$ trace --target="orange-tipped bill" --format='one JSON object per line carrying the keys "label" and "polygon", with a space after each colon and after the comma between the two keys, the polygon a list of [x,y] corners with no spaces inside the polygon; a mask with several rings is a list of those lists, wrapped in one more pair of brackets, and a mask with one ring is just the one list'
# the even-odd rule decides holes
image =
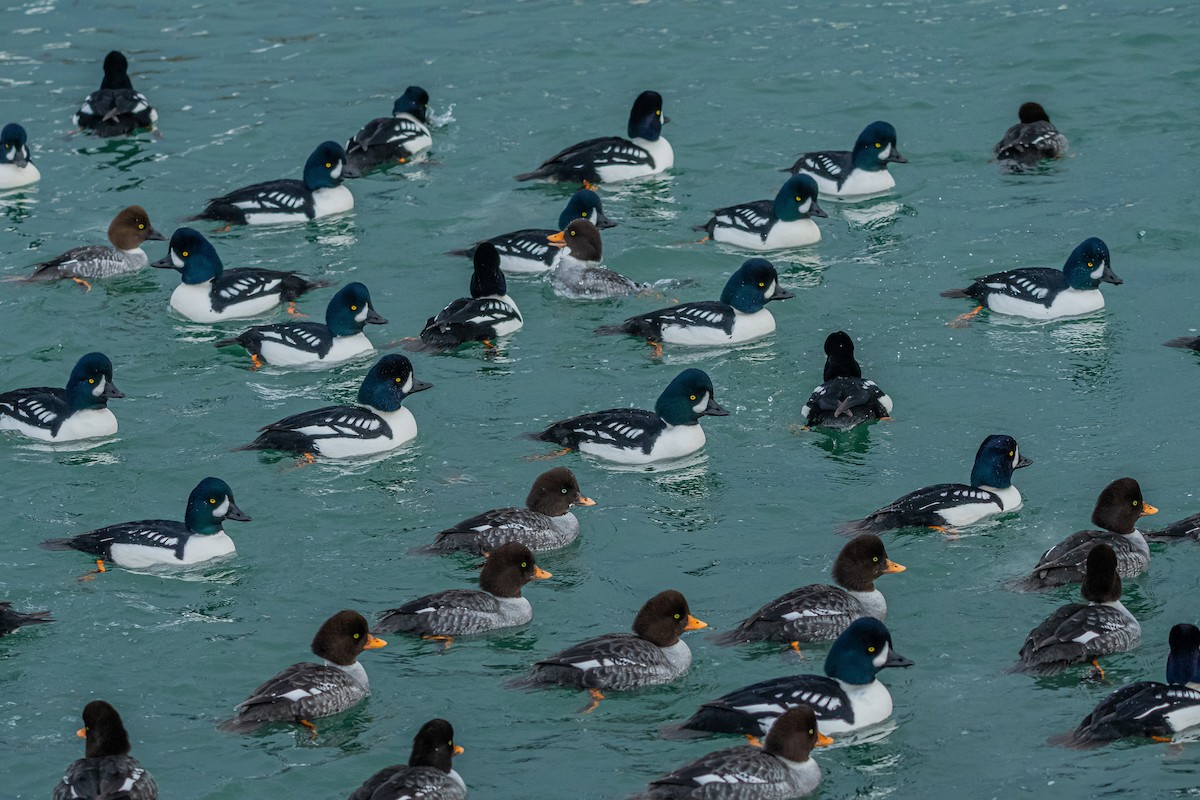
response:
{"label": "orange-tipped bill", "polygon": [[1158,509],[1150,504],[1143,501],[1142,505],[1142,509],[1141,516],[1152,515],[1158,513]]}
{"label": "orange-tipped bill", "polygon": [[702,629],[708,627],[708,624],[689,614],[687,619],[687,623],[684,630],[686,631]]}
{"label": "orange-tipped bill", "polygon": [[452,754],[455,756],[460,755],[465,752],[463,747],[454,744]]}
{"label": "orange-tipped bill", "polygon": [[596,501],[588,497],[580,495],[578,499],[574,502],[579,505],[588,506],[592,506],[596,505]]}
{"label": "orange-tipped bill", "polygon": [[816,746],[821,747],[832,745],[835,742],[832,738],[817,731],[817,739]]}
{"label": "orange-tipped bill", "polygon": [[534,572],[534,578],[541,580],[548,579],[552,577],[552,573],[549,572],[535,565]]}
{"label": "orange-tipped bill", "polygon": [[554,246],[559,247],[565,247],[565,231],[560,231],[560,232],[553,234],[548,237],[548,242]]}
{"label": "orange-tipped bill", "polygon": [[388,645],[386,641],[373,635],[368,634],[368,640],[364,648],[365,650],[382,648]]}
{"label": "orange-tipped bill", "polygon": [[76,731],[76,736],[80,738],[86,738],[86,734],[87,730],[85,726],[85,728],[81,728]]}
{"label": "orange-tipped bill", "polygon": [[885,566],[885,573],[898,573],[906,571],[907,568],[903,565],[899,564],[888,559]]}

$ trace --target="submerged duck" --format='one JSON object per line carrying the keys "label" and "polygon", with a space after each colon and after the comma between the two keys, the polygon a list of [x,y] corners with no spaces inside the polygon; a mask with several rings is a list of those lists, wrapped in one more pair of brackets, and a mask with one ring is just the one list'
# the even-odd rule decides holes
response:
{"label": "submerged duck", "polygon": [[[601,200],[595,192],[587,188],[574,192],[560,216],[557,229],[524,229],[492,237],[486,241],[495,246],[500,256],[500,268],[507,273],[535,273],[554,268],[564,251],[548,242],[549,237],[566,228],[575,219],[587,220],[601,229],[616,227],[604,214]],[[446,255],[473,257],[482,240],[469,248],[450,251]]]}
{"label": "submerged duck", "polygon": [[889,163],[908,163],[897,149],[897,135],[894,127],[887,122],[877,121],[867,126],[858,137],[852,151],[825,151],[802,154],[791,167],[782,171],[808,175],[815,181],[822,196],[840,199],[877,194],[892,189],[896,183],[887,168]]}
{"label": "submerged duck", "polygon": [[1190,349],[1200,351],[1200,337],[1177,337],[1164,342],[1164,346],[1186,349]]}
{"label": "submerged duck", "polygon": [[375,626],[377,632],[404,632],[449,642],[456,636],[482,633],[492,630],[523,625],[532,620],[533,612],[529,602],[522,594],[522,587],[534,580],[548,579],[553,575],[537,566],[530,548],[516,542],[507,542],[488,554],[479,577],[480,590],[455,589],[424,596],[382,613]]}
{"label": "submerged duck", "polygon": [[0,637],[11,634],[21,627],[33,624],[41,624],[55,622],[50,616],[51,611],[27,612],[18,612],[13,610],[11,602],[0,601]]}
{"label": "submerged duck", "polygon": [[821,778],[820,767],[809,756],[814,747],[831,745],[833,740],[818,731],[816,714],[809,705],[798,705],[783,713],[772,727],[760,748],[748,745],[712,752],[650,783],[646,792],[629,800],[786,800],[807,796],[817,789]]}
{"label": "submerged duck", "polygon": [[557,443],[568,451],[573,449],[619,463],[642,464],[689,455],[704,446],[706,437],[699,423],[703,415],[725,416],[729,413],[715,402],[713,386],[708,374],[693,368],[682,371],[660,395],[653,412],[635,408],[622,408],[590,413],[556,422],[532,437],[541,441]]}
{"label": "submerged duck", "polygon": [[408,765],[394,765],[378,771],[349,796],[348,800],[453,800],[465,800],[467,793],[465,782],[452,766],[452,758],[463,753],[465,749],[455,744],[453,726],[445,719],[433,719],[423,725],[414,738]]}
{"label": "submerged duck", "polygon": [[189,496],[183,523],[171,520],[144,520],[113,525],[68,538],[46,540],[40,545],[47,550],[76,550],[96,556],[98,571],[104,572],[104,562],[111,562],[123,567],[136,569],[161,565],[192,565],[234,553],[236,549],[231,538],[222,530],[225,520],[246,521],[252,520],[238,508],[228,484],[218,478],[208,477],[198,483]]}
{"label": "submerged duck", "polygon": [[759,641],[786,642],[799,653],[801,642],[828,641],[836,639],[856,619],[867,617],[884,620],[887,613],[887,605],[883,595],[873,583],[881,575],[904,572],[907,568],[890,560],[882,540],[872,534],[863,534],[847,543],[836,558],[832,570],[832,577],[837,586],[815,584],[803,586],[776,598],[742,621],[731,631],[713,637],[715,642],[722,645]]}
{"label": "submerged duck", "polygon": [[416,154],[430,147],[432,143],[428,117],[429,94],[419,86],[410,86],[394,103],[391,117],[377,118],[365,124],[346,144],[345,149],[348,164],[354,177],[386,163],[406,163]]}
{"label": "submerged duck", "polygon": [[1043,159],[1059,158],[1065,153],[1068,143],[1066,138],[1051,122],[1044,108],[1036,102],[1028,102],[1021,105],[1018,111],[1019,122],[1008,128],[1002,138],[994,147],[994,154],[997,161],[1007,162],[1011,170],[1018,171],[1036,166]]}
{"label": "submerged duck", "polygon": [[173,269],[181,273],[181,281],[170,297],[170,306],[188,319],[198,322],[214,322],[258,316],[273,310],[282,303],[289,304],[289,313],[295,313],[294,300],[311,290],[330,286],[329,282],[307,280],[294,272],[254,268],[225,269],[214,247],[202,234],[192,228],[184,227],[176,230],[171,237],[168,256],[151,264],[157,268]]}
{"label": "submerged duck", "polygon": [[32,163],[27,143],[27,134],[24,128],[16,123],[8,123],[0,132],[0,147],[3,151],[0,155],[0,190],[5,190],[23,187],[40,181],[40,170]]}
{"label": "submerged duck", "polygon": [[769,301],[791,299],[793,294],[779,286],[777,272],[773,264],[762,258],[753,258],[746,261],[728,280],[719,300],[686,303],[628,318],[623,324],[596,328],[595,333],[602,335],[627,334],[643,338],[661,354],[661,343],[688,345],[735,344],[763,337],[773,332],[776,326],[774,318],[766,306]]}
{"label": "submerged duck", "polygon": [[1105,301],[1099,289],[1101,283],[1122,284],[1123,280],[1117,277],[1111,269],[1109,250],[1102,240],[1094,237],[1086,240],[1074,249],[1061,270],[1046,268],[1022,268],[976,278],[974,283],[966,288],[940,292],[941,297],[970,298],[979,303],[972,311],[960,316],[953,324],[960,324],[985,308],[1004,314],[1040,320],[1048,320],[1091,313],[1104,307]]}
{"label": "submerged duck", "polygon": [[1030,632],[1019,653],[1019,661],[1008,671],[1042,675],[1057,674],[1072,665],[1090,662],[1104,676],[1096,660],[1101,656],[1133,650],[1141,641],[1141,626],[1120,601],[1122,589],[1121,579],[1117,571],[1117,558],[1111,546],[1106,543],[1098,543],[1087,554],[1086,571],[1081,588],[1081,595],[1089,604],[1069,604],[1061,607]]}
{"label": "submerged duck", "polygon": [[1141,574],[1150,564],[1150,551],[1146,540],[1136,526],[1141,517],[1157,513],[1158,509],[1144,502],[1139,482],[1132,478],[1122,478],[1109,483],[1098,497],[1091,518],[1100,530],[1084,530],[1072,534],[1045,552],[1029,576],[1017,584],[1017,588],[1028,591],[1043,589],[1084,580],[1086,563],[1090,552],[1097,544],[1105,543],[1116,553],[1118,574],[1122,577],[1128,578]]}
{"label": "submerged duck", "polygon": [[714,215],[705,225],[696,227],[714,241],[726,243],[747,249],[761,251],[804,246],[818,242],[821,237],[820,231],[811,218],[828,216],[816,202],[819,192],[816,182],[809,175],[794,175],[786,181],[773,200],[763,200],[713,210]]}
{"label": "submerged duck", "polygon": [[110,399],[126,397],[113,382],[113,366],[108,357],[100,353],[88,353],[80,358],[73,368],[64,389],[49,387],[36,387],[16,389],[0,394],[0,430],[11,430],[33,439],[46,442],[62,442],[114,435],[118,428],[117,420],[107,405]]}
{"label": "submerged duck", "polygon": [[238,706],[235,716],[220,725],[218,730],[241,733],[253,732],[263,725],[274,722],[297,723],[307,728],[315,738],[316,727],[311,720],[338,714],[355,706],[369,694],[369,683],[365,668],[356,660],[363,651],[384,647],[387,642],[370,634],[367,620],[354,610],[343,610],[326,620],[317,631],[311,646],[312,652],[324,660],[321,664],[302,662],[287,667],[254,690],[250,697]]}
{"label": "submerged duck", "polygon": [[617,137],[604,137],[586,140],[563,150],[543,162],[536,170],[516,176],[518,182],[539,179],[579,183],[615,182],[659,173],[674,166],[673,148],[661,134],[662,125],[670,121],[662,114],[663,100],[658,92],[644,91],[635,100],[631,110],[627,130],[628,139]]}
{"label": "submerged duck", "polygon": [[217,348],[239,344],[250,354],[255,370],[265,363],[282,366],[291,366],[316,363],[335,364],[374,351],[374,347],[363,332],[365,325],[388,323],[374,309],[367,286],[355,281],[345,286],[331,298],[326,310],[326,323],[296,321],[253,327],[233,338],[215,342]]}
{"label": "submerged duck", "polygon": [[906,527],[926,527],[945,532],[968,525],[993,515],[1018,509],[1022,503],[1020,492],[1012,484],[1013,471],[1034,463],[1020,453],[1015,439],[1006,435],[990,435],[982,443],[977,452],[969,486],[961,484],[937,484],[916,490],[861,519],[841,525],[839,532],[846,534],[875,533]]}
{"label": "submerged duck", "polygon": [[864,422],[889,418],[893,408],[893,401],[875,382],[862,378],[861,368],[854,356],[854,344],[848,333],[837,331],[827,336],[823,349],[827,356],[823,374],[823,383],[814,390],[801,412],[808,426],[821,426],[836,430],[849,430]]}
{"label": "submerged duck", "polygon": [[593,700],[584,713],[592,712],[604,697],[602,690],[624,690],[672,682],[685,673],[691,665],[691,650],[680,637],[686,631],[705,628],[707,624],[691,615],[687,601],[679,591],[665,590],[646,601],[634,620],[632,633],[610,633],[586,640],[537,662],[526,676],[510,683],[508,688],[531,688],[558,685],[587,689]]}
{"label": "submerged duck", "polygon": [[128,62],[125,56],[117,51],[110,51],[103,62],[104,77],[100,88],[88,96],[80,108],[72,117],[73,124],[89,133],[104,137],[124,136],[139,130],[153,128],[158,118],[157,112],[142,93],[134,90],[128,75]]}
{"label": "submerged duck", "polygon": [[54,789],[53,800],[105,800],[109,798],[125,800],[157,800],[158,791],[155,779],[138,761],[129,755],[132,746],[119,713],[108,702],[96,700],[88,703],[82,713],[84,727],[77,731],[77,736],[86,740],[85,757],[74,761]]}
{"label": "submerged duck", "polygon": [[470,284],[470,297],[456,299],[427,321],[420,335],[420,343],[407,348],[411,350],[429,349],[436,350],[450,350],[467,342],[482,342],[489,348],[497,338],[514,333],[523,326],[523,317],[514,300],[508,295],[506,278],[500,268],[500,258],[496,247],[485,241],[474,250],[474,270]]}
{"label": "submerged duck", "polygon": [[260,434],[254,441],[237,450],[276,450],[300,455],[311,461],[317,455],[333,458],[347,458],[384,452],[398,447],[414,438],[418,432],[412,412],[402,406],[403,400],[412,394],[429,389],[433,385],[414,379],[410,359],[394,353],[383,357],[373,366],[364,379],[357,396],[358,405],[330,406],[290,416],[260,428]]}
{"label": "submerged duck", "polygon": [[354,207],[354,199],[348,188],[342,185],[343,179],[358,176],[347,164],[346,153],[338,143],[326,140],[315,149],[305,163],[302,180],[282,179],[250,185],[211,200],[203,211],[194,218],[222,221],[231,224],[265,224],[303,222],[348,211]]}
{"label": "submerged duck", "polygon": [[890,692],[875,676],[883,668],[912,666],[913,662],[894,651],[890,632],[882,622],[871,616],[854,620],[839,636],[830,649],[824,664],[825,675],[804,674],[780,677],[741,688],[703,705],[685,723],[665,728],[662,732],[672,738],[688,737],[710,733],[740,734],[758,736],[769,732],[777,719],[788,709],[803,704],[811,706],[823,731],[829,734],[853,731],[881,722],[891,715],[893,708]]}
{"label": "submerged duck", "polygon": [[1101,701],[1072,732],[1050,738],[1049,743],[1075,748],[1091,748],[1126,737],[1146,737],[1160,742],[1167,741],[1174,734],[1200,725],[1200,629],[1188,622],[1173,625],[1169,634],[1169,654],[1166,666],[1166,683],[1143,681],[1123,686]]}
{"label": "submerged duck", "polygon": [[562,254],[548,278],[556,294],[571,299],[602,299],[629,295],[650,289],[650,285],[636,282],[616,272],[599,265],[602,258],[602,241],[598,227],[581,219],[575,219],[564,230],[548,237],[548,242],[562,250]]}
{"label": "submerged duck", "polygon": [[566,467],[558,467],[545,472],[536,479],[526,500],[526,508],[507,508],[491,510],[468,519],[438,533],[429,550],[435,552],[465,550],[479,554],[489,552],[506,543],[518,542],[536,553],[566,547],[577,538],[580,528],[578,520],[570,510],[573,505],[593,506],[595,501],[582,495],[576,476]]}
{"label": "submerged duck", "polygon": [[113,246],[89,245],[74,248],[54,258],[37,265],[32,275],[21,280],[28,282],[48,281],[68,278],[90,290],[91,286],[87,279],[106,278],[139,271],[149,265],[149,258],[140,246],[147,240],[163,241],[165,237],[151,226],[147,212],[140,206],[129,206],[117,214],[110,224],[106,235]]}

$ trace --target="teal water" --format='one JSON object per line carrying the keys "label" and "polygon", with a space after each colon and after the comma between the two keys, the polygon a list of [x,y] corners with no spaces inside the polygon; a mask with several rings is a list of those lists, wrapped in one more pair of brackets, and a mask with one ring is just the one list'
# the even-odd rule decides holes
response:
{"label": "teal water", "polygon": [[[722,649],[693,633],[694,670],[674,685],[609,697],[593,715],[578,716],[583,697],[567,690],[522,694],[500,688],[534,659],[598,632],[626,629],[645,597],[674,586],[717,631],[791,587],[824,580],[842,541],[831,530],[923,484],[967,478],[975,449],[987,433],[1012,433],[1036,465],[1017,473],[1025,508],[952,541],[930,533],[888,534],[889,554],[910,571],[883,579],[896,648],[917,666],[883,673],[897,705],[891,724],[869,741],[821,751],[822,797],[1175,797],[1194,793],[1200,772],[1195,746],[1120,745],[1084,754],[1045,747],[1045,737],[1071,727],[1109,690],[1129,681],[1161,678],[1169,626],[1195,619],[1195,544],[1155,548],[1151,571],[1127,583],[1126,602],[1145,628],[1139,650],[1105,660],[1109,685],[1003,675],[1027,631],[1074,592],[1018,596],[1001,588],[1055,542],[1086,524],[1097,492],[1114,477],[1134,475],[1167,521],[1196,512],[1195,356],[1159,344],[1195,329],[1197,88],[1193,5],[849,2],[791,5],[647,2],[432,4],[144,4],[31,0],[7,6],[0,41],[0,117],[25,124],[44,180],[21,199],[1,198],[0,274],[13,275],[80,242],[100,242],[114,212],[136,201],[166,233],[213,195],[258,180],[295,175],[316,142],[348,137],[413,82],[427,88],[439,120],[432,160],[351,183],[355,212],[326,223],[213,235],[227,266],[261,265],[368,285],[389,326],[368,332],[379,342],[415,334],[427,317],[467,289],[469,265],[441,253],[504,230],[553,224],[570,188],[518,185],[510,179],[564,145],[621,131],[635,93],[650,87],[664,94],[677,167],[665,178],[604,188],[607,264],[640,280],[691,279],[673,300],[713,298],[745,254],[691,243],[711,208],[775,194],[783,167],[807,149],[848,148],[866,122],[891,120],[910,164],[894,167],[898,188],[889,198],[850,208],[828,202],[821,244],[773,259],[797,299],[773,306],[780,330],[768,340],[720,352],[670,349],[659,363],[634,339],[594,339],[592,328],[659,305],[641,298],[590,304],[562,302],[538,279],[510,280],[527,325],[495,355],[414,356],[416,375],[436,386],[408,402],[421,428],[413,447],[374,463],[303,467],[229,451],[274,418],[353,396],[369,361],[322,372],[246,371],[246,361],[209,343],[244,326],[193,326],[168,312],[173,273],[147,272],[82,292],[75,286],[0,285],[0,389],[63,382],[78,354],[100,348],[115,360],[120,437],[91,449],[57,453],[6,437],[0,448],[7,521],[0,556],[0,596],[25,610],[52,608],[59,622],[0,639],[0,798],[44,797],[83,745],[74,736],[83,704],[100,696],[117,706],[164,798],[343,798],[379,767],[405,760],[416,728],[434,715],[451,719],[466,753],[455,761],[475,797],[623,797],[674,766],[733,741],[662,742],[654,731],[726,690],[798,669],[820,671],[823,647],[799,665],[770,647]],[[426,592],[475,582],[473,559],[408,556],[442,527],[486,508],[519,503],[545,464],[525,458],[549,450],[518,435],[582,410],[651,403],[674,374],[692,364],[710,372],[729,417],[704,420],[710,443],[698,458],[662,470],[626,470],[575,456],[564,458],[598,506],[581,510],[581,543],[540,559],[556,578],[528,589],[536,619],[521,631],[439,647],[400,639],[364,656],[374,695],[351,713],[324,723],[315,743],[286,728],[244,738],[214,728],[265,677],[304,658],[318,622],[344,606],[372,614]],[[83,583],[84,556],[38,550],[37,542],[129,519],[181,516],[189,489],[209,473],[226,479],[253,522],[231,527],[236,558],[180,577],[115,572]],[[1042,325],[986,317],[959,331],[943,324],[969,307],[936,294],[1006,266],[1058,266],[1081,239],[1105,238],[1124,286],[1104,286],[1108,308],[1092,318]],[[895,420],[848,436],[798,432],[800,407],[820,378],[824,335],[840,328],[854,335],[865,370],[896,399]],[[115,47],[129,54],[133,81],[159,109],[161,134],[112,142],[68,136],[70,115],[99,81],[102,56]],[[1039,99],[1071,140],[1071,157],[1038,175],[1003,176],[987,157],[1026,99]],[[318,292],[300,304],[319,318],[330,292]]]}

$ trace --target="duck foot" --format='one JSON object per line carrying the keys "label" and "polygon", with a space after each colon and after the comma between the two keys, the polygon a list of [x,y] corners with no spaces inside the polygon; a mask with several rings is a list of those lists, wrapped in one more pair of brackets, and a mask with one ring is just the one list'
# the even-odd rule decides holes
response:
{"label": "duck foot", "polygon": [[264,366],[264,362],[260,359],[258,355],[251,354],[252,364],[251,370],[255,371],[262,368]]}
{"label": "duck foot", "polygon": [[86,573],[79,578],[80,581],[93,581],[96,575],[106,573],[107,571],[103,559],[97,559],[95,562],[97,568]]}
{"label": "duck foot", "polygon": [[548,454],[539,454],[526,457],[526,460],[534,461],[537,460],[550,460],[558,458],[571,452],[573,448],[566,447]]}
{"label": "duck foot", "polygon": [[84,287],[86,292],[90,292],[92,288],[91,284],[87,281],[81,278],[77,277],[72,277],[71,280],[76,283]]}
{"label": "duck foot", "polygon": [[757,748],[761,748],[763,745],[761,740],[757,737],[753,735],[749,734],[745,734],[745,738],[750,745]]}
{"label": "duck foot", "polygon": [[421,639],[440,642],[443,644],[443,651],[448,650],[453,643],[454,639],[454,636],[438,635],[424,635]]}
{"label": "duck foot", "polygon": [[661,343],[649,339],[646,344],[654,350],[654,357],[662,359],[663,354],[663,347]]}
{"label": "duck foot", "polygon": [[307,317],[308,315],[301,312],[297,309],[294,301],[288,302],[287,313],[290,315],[296,317]]}
{"label": "duck foot", "polygon": [[298,723],[309,731],[309,739],[314,741],[317,737],[317,728],[313,723],[302,718]]}
{"label": "duck foot", "polygon": [[984,307],[983,305],[978,305],[971,311],[963,314],[959,316],[947,323],[948,326],[954,328],[964,328],[969,326],[969,320],[980,313]]}
{"label": "duck foot", "polygon": [[599,690],[593,688],[588,690],[591,697],[591,702],[579,713],[586,714],[591,714],[605,697]]}

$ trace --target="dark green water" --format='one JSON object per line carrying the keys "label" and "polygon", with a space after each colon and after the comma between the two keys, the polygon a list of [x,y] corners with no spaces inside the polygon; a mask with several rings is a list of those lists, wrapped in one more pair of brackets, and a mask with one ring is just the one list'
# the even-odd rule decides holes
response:
{"label": "dark green water", "polygon": [[[0,559],[0,596],[25,609],[52,608],[59,622],[0,640],[0,798],[43,798],[83,747],[73,735],[83,704],[98,696],[115,703],[165,798],[342,798],[379,767],[406,759],[413,732],[433,715],[451,719],[466,753],[455,762],[476,798],[623,797],[674,766],[731,741],[661,742],[655,728],[742,684],[800,669],[820,671],[821,647],[799,666],[771,648],[720,649],[693,633],[694,670],[675,685],[611,697],[585,718],[572,691],[519,694],[500,688],[534,659],[595,633],[626,629],[643,600],[664,587],[684,590],[695,614],[721,630],[782,591],[823,579],[842,542],[831,529],[923,484],[964,479],[984,435],[1010,432],[1037,464],[1017,474],[1025,508],[950,542],[935,534],[889,534],[889,553],[910,571],[883,579],[896,647],[917,666],[883,674],[897,704],[892,722],[872,741],[820,752],[823,798],[1184,796],[1199,784],[1196,747],[1116,746],[1084,755],[1045,747],[1045,736],[1070,728],[1115,685],[1162,675],[1167,629],[1195,617],[1195,544],[1155,548],[1151,571],[1127,584],[1126,603],[1143,622],[1144,646],[1107,662],[1109,686],[1003,675],[1027,631],[1073,592],[1021,597],[1000,588],[1051,544],[1085,525],[1097,492],[1114,477],[1134,475],[1166,519],[1200,511],[1195,482],[1197,358],[1159,343],[1194,329],[1196,275],[1197,9],[1187,4],[841,3],[787,5],[648,2],[322,5],[25,2],[7,6],[0,41],[0,117],[25,124],[44,180],[20,202],[3,200],[0,273],[13,276],[77,243],[99,241],[116,209],[139,202],[166,233],[213,195],[256,180],[295,175],[316,142],[346,138],[413,82],[428,88],[440,119],[432,161],[352,183],[354,213],[319,225],[237,231],[212,237],[228,266],[257,264],[368,285],[389,326],[369,332],[379,342],[417,333],[425,318],[467,289],[468,265],[440,254],[489,234],[554,223],[569,189],[515,184],[510,178],[571,141],[622,131],[631,98],[647,87],[664,94],[677,167],[664,179],[606,188],[606,263],[640,280],[691,278],[677,299],[712,299],[745,255],[690,243],[711,208],[775,194],[783,167],[805,150],[849,147],[866,122],[891,120],[905,156],[892,197],[855,209],[829,203],[820,245],[774,259],[796,299],[774,308],[780,330],[769,340],[725,351],[669,351],[659,363],[637,341],[593,338],[591,328],[655,306],[652,300],[564,303],[536,278],[509,283],[528,321],[497,355],[416,356],[416,374],[436,387],[409,401],[421,431],[413,447],[377,463],[293,468],[230,450],[269,420],[355,394],[366,363],[321,372],[245,371],[245,361],[208,343],[243,326],[197,327],[168,313],[172,274],[142,274],[96,287],[0,285],[0,389],[62,382],[80,353],[100,348],[117,364],[119,439],[82,452],[53,452],[5,437],[0,455],[8,517]],[[219,734],[214,727],[261,680],[305,656],[315,626],[343,606],[371,614],[428,591],[474,583],[473,560],[405,555],[450,522],[523,499],[548,450],[518,435],[583,409],[649,404],[685,364],[706,368],[731,416],[705,420],[710,443],[699,458],[661,470],[621,470],[575,456],[564,459],[599,506],[581,511],[581,543],[541,559],[556,579],[528,590],[536,618],[526,629],[450,648],[399,639],[364,656],[374,695],[310,742],[287,728],[252,738]],[[115,572],[81,584],[86,558],[39,550],[36,542],[129,519],[181,516],[188,491],[206,474],[225,478],[254,522],[229,528],[240,549],[235,559],[179,578]],[[1105,286],[1108,309],[1089,319],[1036,325],[985,317],[963,331],[943,324],[968,307],[936,293],[1006,266],[1056,266],[1088,235],[1107,240],[1122,287]],[[820,378],[824,335],[840,328],[855,335],[864,367],[896,400],[895,420],[848,437],[796,432],[800,407]],[[98,84],[102,57],[112,47],[129,53],[134,84],[159,108],[161,135],[107,143],[68,135],[70,115]],[[1026,99],[1039,99],[1071,140],[1071,156],[1041,175],[1003,176],[987,157]],[[319,316],[330,294],[321,292],[301,304]]]}

